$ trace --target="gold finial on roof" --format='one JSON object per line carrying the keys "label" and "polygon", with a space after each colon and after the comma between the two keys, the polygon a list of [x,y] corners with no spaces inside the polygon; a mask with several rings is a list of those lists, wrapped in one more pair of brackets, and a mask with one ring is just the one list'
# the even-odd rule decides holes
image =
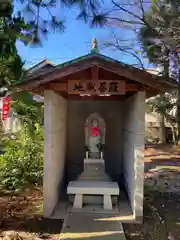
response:
{"label": "gold finial on roof", "polygon": [[93,38],[92,41],[92,52],[99,52],[98,49],[98,43],[96,38]]}

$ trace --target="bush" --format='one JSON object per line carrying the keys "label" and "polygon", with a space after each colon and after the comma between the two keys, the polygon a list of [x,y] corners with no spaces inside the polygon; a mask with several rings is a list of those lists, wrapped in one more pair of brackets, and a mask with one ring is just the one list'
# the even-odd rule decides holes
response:
{"label": "bush", "polygon": [[0,157],[0,189],[9,189],[13,190],[21,188],[26,186],[30,184],[42,184],[43,168],[43,143],[42,130],[39,124],[36,124],[33,130],[27,125],[24,125],[21,132],[19,134],[15,135],[13,140],[11,136],[5,136],[3,139],[2,144],[4,152]]}

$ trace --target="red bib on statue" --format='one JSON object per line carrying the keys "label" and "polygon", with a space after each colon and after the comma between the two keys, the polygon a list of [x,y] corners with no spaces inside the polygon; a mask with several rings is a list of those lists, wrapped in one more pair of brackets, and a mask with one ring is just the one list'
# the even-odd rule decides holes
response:
{"label": "red bib on statue", "polygon": [[90,127],[90,136],[95,137],[100,136],[100,127]]}

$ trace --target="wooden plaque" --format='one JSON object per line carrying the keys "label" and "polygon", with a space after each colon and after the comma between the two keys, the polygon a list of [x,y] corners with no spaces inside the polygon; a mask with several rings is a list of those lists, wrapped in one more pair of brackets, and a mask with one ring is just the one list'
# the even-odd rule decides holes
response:
{"label": "wooden plaque", "polygon": [[124,95],[125,93],[125,81],[121,80],[100,80],[96,81],[90,80],[72,80],[68,81],[68,94],[74,94],[78,95],[82,94],[87,95]]}

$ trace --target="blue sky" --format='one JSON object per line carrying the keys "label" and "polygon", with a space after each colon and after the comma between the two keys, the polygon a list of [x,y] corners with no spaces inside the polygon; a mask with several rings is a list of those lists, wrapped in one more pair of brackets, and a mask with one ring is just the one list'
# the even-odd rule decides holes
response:
{"label": "blue sky", "polygon": [[[28,68],[34,65],[45,58],[47,58],[51,61],[56,64],[64,62],[72,59],[86,54],[91,51],[91,44],[92,38],[96,37],[99,43],[103,41],[111,38],[110,30],[106,28],[90,28],[89,25],[80,20],[76,20],[77,10],[78,9],[74,8],[70,10],[64,10],[61,12],[61,16],[63,12],[63,18],[65,18],[66,24],[66,28],[64,33],[50,33],[47,38],[43,40],[42,46],[34,47],[25,46],[22,42],[17,42],[17,47],[20,55],[25,62],[25,67]],[[126,56],[121,53],[117,51],[114,51],[110,49],[100,49],[101,53],[109,56],[123,62],[131,64],[135,62],[135,59],[130,56]],[[121,37],[132,38],[132,35],[121,29],[118,32]]]}

